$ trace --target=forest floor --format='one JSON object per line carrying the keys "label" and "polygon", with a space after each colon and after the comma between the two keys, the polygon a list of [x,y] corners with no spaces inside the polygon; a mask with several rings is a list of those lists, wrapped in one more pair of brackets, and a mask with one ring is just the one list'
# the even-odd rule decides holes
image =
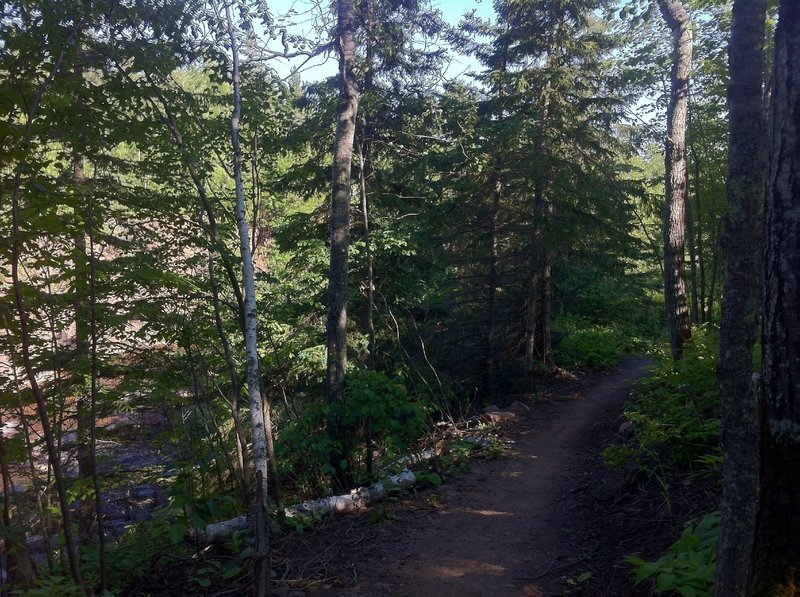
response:
{"label": "forest floor", "polygon": [[551,384],[542,398],[531,404],[530,414],[505,426],[500,433],[508,447],[502,457],[471,462],[470,471],[459,479],[448,479],[444,485],[356,515],[333,518],[314,531],[285,538],[276,546],[291,582],[276,582],[278,594],[375,595],[453,596],[514,595],[605,595],[620,596],[650,594],[649,588],[633,586],[630,568],[622,559],[633,552],[645,558],[655,558],[676,539],[687,517],[704,514],[715,491],[709,487],[670,486],[668,499],[662,489],[670,480],[641,479],[633,470],[614,472],[602,460],[602,452],[619,433],[623,405],[634,381],[646,375],[647,358],[626,356],[617,368]]}

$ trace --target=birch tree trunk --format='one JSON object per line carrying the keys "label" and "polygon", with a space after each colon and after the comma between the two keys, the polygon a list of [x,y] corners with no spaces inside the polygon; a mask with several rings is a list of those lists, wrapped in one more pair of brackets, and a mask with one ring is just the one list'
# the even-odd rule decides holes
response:
{"label": "birch tree trunk", "polygon": [[266,526],[268,475],[267,433],[272,433],[265,425],[264,402],[262,395],[257,347],[257,309],[255,295],[254,269],[244,195],[242,168],[242,154],[239,136],[241,101],[239,59],[236,35],[229,5],[225,3],[225,12],[232,57],[233,110],[231,121],[231,139],[233,155],[233,168],[236,204],[236,213],[243,270],[245,341],[247,364],[246,374],[250,407],[253,461],[256,477],[256,495],[255,512],[256,530],[255,587],[257,595],[269,594],[269,546]]}
{"label": "birch tree trunk", "polygon": [[345,378],[347,367],[347,309],[349,230],[351,187],[351,170],[358,104],[358,90],[355,77],[356,47],[353,32],[355,15],[353,0],[339,0],[337,4],[337,24],[339,51],[339,99],[333,160],[330,255],[327,326],[327,370],[325,386],[326,401],[329,407],[328,424],[328,433],[335,447],[329,456],[330,464],[334,471],[332,481],[334,490],[341,491],[349,486],[347,470],[348,456],[343,446],[344,441],[340,412],[345,400]]}
{"label": "birch tree trunk", "polygon": [[733,7],[733,19],[729,52],[730,80],[728,91],[730,130],[727,193],[727,206],[722,228],[722,244],[724,252],[724,276],[721,307],[720,346],[717,373],[721,402],[722,441],[724,460],[723,498],[721,508],[722,523],[719,542],[714,595],[721,597],[742,595],[746,584],[753,537],[758,485],[758,445],[756,395],[752,381],[753,354],[760,309],[760,256],[765,159],[765,141],[762,102],[766,0],[735,0]]}
{"label": "birch tree trunk", "polygon": [[766,189],[764,240],[764,303],[762,381],[763,396],[759,411],[761,440],[759,498],[749,595],[787,596],[800,594],[800,432],[800,286],[797,281],[800,270],[800,68],[800,4],[795,0],[781,0],[776,34],[772,100],[769,121],[769,161]]}
{"label": "birch tree trunk", "polygon": [[671,31],[673,43],[670,96],[667,111],[667,134],[665,156],[665,197],[663,227],[665,291],[665,301],[672,356],[676,360],[681,358],[684,345],[691,337],[691,327],[687,298],[684,257],[685,249],[685,206],[688,187],[688,176],[686,156],[686,131],[688,108],[689,77],[692,59],[692,36],[690,15],[680,0],[660,0],[659,5],[663,16]]}

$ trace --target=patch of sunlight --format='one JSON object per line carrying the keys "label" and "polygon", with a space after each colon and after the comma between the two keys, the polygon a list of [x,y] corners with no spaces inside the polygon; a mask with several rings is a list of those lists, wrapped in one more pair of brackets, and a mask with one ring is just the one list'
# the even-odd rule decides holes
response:
{"label": "patch of sunlight", "polygon": [[430,569],[437,574],[452,578],[457,578],[472,574],[479,573],[500,576],[506,572],[506,568],[502,566],[481,561],[473,560],[460,560],[448,566],[432,566]]}
{"label": "patch of sunlight", "polygon": [[493,510],[479,510],[469,509],[469,513],[478,514],[484,516],[513,516],[513,513]]}

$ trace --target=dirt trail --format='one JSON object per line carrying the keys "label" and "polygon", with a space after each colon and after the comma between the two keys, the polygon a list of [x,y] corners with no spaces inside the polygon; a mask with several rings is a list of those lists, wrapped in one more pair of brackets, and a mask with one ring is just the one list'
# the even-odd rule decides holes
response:
{"label": "dirt trail", "polygon": [[[612,372],[592,374],[581,383],[545,404],[533,406],[529,418],[515,423],[511,456],[475,463],[467,476],[461,481],[447,483],[436,492],[442,499],[434,508],[417,499],[417,506],[402,505],[391,512],[392,521],[382,525],[365,539],[337,547],[349,561],[354,586],[326,591],[336,595],[405,595],[426,596],[551,595],[561,572],[581,569],[575,565],[589,560],[588,547],[571,538],[568,499],[586,485],[594,482],[583,469],[589,449],[596,453],[599,433],[606,437],[619,426],[618,418],[633,381],[645,374],[646,358],[628,357]],[[577,521],[584,527],[592,521]]]}

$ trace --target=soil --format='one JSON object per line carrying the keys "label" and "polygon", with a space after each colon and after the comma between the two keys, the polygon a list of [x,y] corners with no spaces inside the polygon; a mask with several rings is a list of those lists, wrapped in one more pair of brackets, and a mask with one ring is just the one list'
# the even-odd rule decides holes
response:
{"label": "soil", "polygon": [[602,451],[619,435],[622,407],[629,395],[632,383],[646,374],[647,358],[626,356],[615,370],[588,374],[576,380],[556,383],[531,408],[529,413],[500,429],[508,449],[500,458],[472,462],[468,473],[460,479],[448,479],[444,485],[356,515],[333,518],[314,531],[282,538],[275,547],[276,593],[281,594],[458,596],[509,595],[650,595],[649,586],[633,586],[630,568],[622,559],[633,552],[645,558],[655,558],[678,537],[685,519],[707,513],[715,499],[716,487],[702,481],[691,486],[675,479],[646,479],[632,470],[615,472],[602,462]]}

